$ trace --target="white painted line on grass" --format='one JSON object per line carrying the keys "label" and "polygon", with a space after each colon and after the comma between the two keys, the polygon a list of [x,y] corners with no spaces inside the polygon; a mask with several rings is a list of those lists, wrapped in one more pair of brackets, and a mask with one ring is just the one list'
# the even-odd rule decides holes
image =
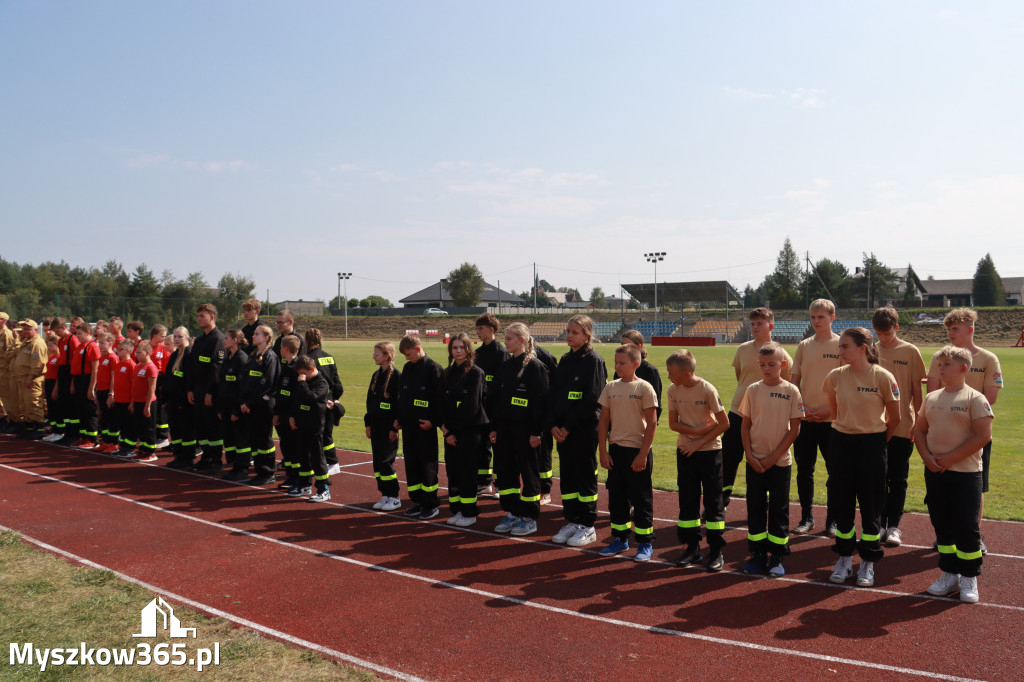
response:
{"label": "white painted line on grass", "polygon": [[[681,631],[591,614],[587,614],[551,605],[527,600],[443,581],[322,551],[174,511],[161,508],[148,503],[41,474],[1,464],[3,468],[126,502],[236,534],[250,537],[329,559],[441,587],[568,616],[639,630],[689,639],[783,655],[931,678],[967,682],[978,682],[972,679],[848,658],[837,657]],[[1024,611],[1023,607],[981,603],[985,606]],[[914,597],[922,596],[883,591],[897,596]]]}

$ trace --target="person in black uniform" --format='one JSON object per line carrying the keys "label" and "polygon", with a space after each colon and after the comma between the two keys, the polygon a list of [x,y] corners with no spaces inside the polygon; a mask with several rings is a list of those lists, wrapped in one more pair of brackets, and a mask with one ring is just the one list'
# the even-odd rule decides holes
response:
{"label": "person in black uniform", "polygon": [[259,319],[259,314],[261,310],[261,304],[259,300],[255,298],[250,298],[242,304],[243,314],[246,324],[240,329],[245,338],[245,344],[240,349],[244,351],[247,356],[252,353],[255,348],[253,340],[253,334],[256,328],[265,323],[263,320]]}
{"label": "person in black uniform", "polygon": [[[551,493],[553,481],[553,460],[552,455],[554,448],[554,439],[550,430],[545,428],[542,434],[542,440],[539,453],[540,462],[541,495],[540,506],[551,504]],[[558,364],[558,359],[548,351],[535,343],[534,348],[535,355],[547,371],[549,384]],[[547,408],[547,402],[545,398],[545,411]]]}
{"label": "person in black uniform", "polygon": [[[217,405],[223,436],[225,460],[233,471],[235,457],[241,457],[247,461],[252,455],[245,433],[240,427],[239,421],[230,419],[232,415],[237,414],[238,408],[241,375],[248,360],[248,354],[240,348],[246,345],[246,339],[239,329],[231,329],[225,333],[225,347],[227,355],[220,368],[218,401]],[[231,476],[230,470],[225,476]]]}
{"label": "person in black uniform", "polygon": [[494,445],[495,452],[494,463],[501,506],[507,515],[495,529],[498,533],[510,532],[518,537],[536,532],[540,509],[541,490],[540,467],[540,449],[545,418],[546,398],[549,386],[548,371],[534,355],[533,341],[525,325],[516,322],[505,330],[505,340],[512,357],[504,362],[493,385],[497,396],[491,416],[492,420],[489,439]]}
{"label": "person in black uniform", "polygon": [[[230,418],[241,422],[241,430],[247,434],[247,440],[255,466],[255,475],[249,482],[253,485],[264,485],[274,481],[276,468],[272,418],[277,380],[280,370],[280,363],[276,355],[270,347],[273,341],[273,331],[265,324],[257,327],[253,336],[255,348],[244,367],[240,381],[238,414]],[[232,470],[225,480],[242,481],[248,479],[249,458],[237,452]]]}
{"label": "person in black uniform", "polygon": [[187,469],[192,467],[196,452],[196,440],[194,426],[194,408],[188,402],[186,373],[190,364],[189,331],[182,326],[172,330],[172,344],[174,348],[169,358],[162,385],[162,393],[167,407],[173,458],[166,466],[179,469]]}
{"label": "person in black uniform", "polygon": [[278,336],[274,343],[274,351],[278,358],[284,360],[280,350],[283,339],[287,337],[293,337],[299,340],[299,348],[296,355],[305,355],[307,352],[306,345],[303,337],[294,330],[294,315],[290,310],[284,309],[277,314],[276,321]]}
{"label": "person in black uniform", "polygon": [[[624,333],[621,340],[623,344],[631,344],[636,346],[640,349],[641,357],[641,366],[635,371],[635,376],[646,381],[651,384],[655,391],[658,402],[656,413],[657,418],[660,422],[660,416],[662,412],[662,381],[659,370],[646,360],[648,354],[644,345],[644,337],[639,331],[630,329]],[[613,379],[621,378],[615,373]]]}
{"label": "person in black uniform", "polygon": [[295,387],[299,377],[292,363],[298,355],[299,341],[295,336],[287,336],[280,342],[281,365],[274,408],[273,424],[277,430],[279,446],[286,478],[277,488],[288,491],[298,483],[300,440],[297,433],[288,427],[288,421],[293,407]]}
{"label": "person in black uniform", "polygon": [[438,486],[438,451],[435,410],[430,406],[437,392],[443,371],[439,364],[425,355],[418,335],[405,335],[401,341],[398,349],[408,360],[401,371],[397,417],[392,427],[403,432],[403,448],[409,497],[414,504],[404,515],[431,519],[439,515],[437,494]]}
{"label": "person in black uniform", "polygon": [[485,380],[483,370],[474,364],[474,353],[471,340],[466,332],[459,332],[451,338],[448,344],[449,363],[442,378],[438,402],[438,414],[445,445],[444,449],[449,491],[449,506],[452,516],[446,523],[460,527],[467,527],[476,523],[479,512],[477,502],[477,466],[483,427],[488,423],[483,403]]}
{"label": "person in black uniform", "polygon": [[364,418],[366,436],[371,442],[374,472],[378,489],[382,496],[380,501],[374,503],[373,508],[385,511],[395,511],[401,507],[398,478],[394,466],[397,453],[398,432],[394,427],[395,414],[397,410],[401,374],[394,365],[395,347],[391,342],[383,341],[374,345],[373,359],[378,368],[372,375],[366,398],[366,412]]}
{"label": "person in black uniform", "polygon": [[[484,395],[484,408],[488,415],[496,408],[497,393],[493,385],[499,369],[510,356],[505,348],[496,338],[496,333],[499,327],[498,320],[493,314],[486,313],[475,319],[476,333],[481,342],[480,346],[476,348],[474,364],[482,370],[485,376]],[[477,496],[492,496],[494,491],[492,485],[494,478],[491,466],[492,454],[488,428],[487,433],[483,434],[478,459]]]}
{"label": "person in black uniform", "polygon": [[318,372],[328,384],[330,391],[327,403],[322,440],[324,454],[329,470],[332,475],[340,473],[340,466],[333,437],[333,429],[340,424],[340,418],[345,415],[343,406],[338,402],[344,391],[335,362],[335,358],[322,349],[322,331],[316,328],[309,328],[305,334],[305,340],[308,351],[306,354],[317,363]]}
{"label": "person in black uniform", "polygon": [[549,396],[550,406],[548,418],[549,429],[557,442],[560,458],[561,492],[564,516],[567,523],[552,539],[556,543],[582,547],[597,540],[594,525],[597,515],[597,428],[601,410],[598,400],[606,382],[607,372],[603,359],[592,349],[593,323],[589,316],[575,315],[567,322],[565,338],[571,352],[563,355],[552,378]]}
{"label": "person in black uniform", "polygon": [[195,428],[202,455],[196,469],[203,473],[214,475],[223,472],[223,444],[221,427],[217,414],[217,393],[220,365],[224,360],[226,354],[223,334],[216,326],[217,309],[213,304],[205,303],[197,307],[197,322],[203,333],[193,342],[189,368],[186,374],[189,402],[195,408]]}
{"label": "person in black uniform", "polygon": [[308,499],[312,502],[330,501],[329,476],[322,440],[324,420],[331,389],[322,372],[318,371],[318,363],[308,355],[301,355],[288,364],[297,374],[288,426],[283,428],[292,431],[298,441],[297,454],[298,464],[295,481],[287,494],[292,497],[298,497],[311,492],[310,477],[312,477],[317,492]]}

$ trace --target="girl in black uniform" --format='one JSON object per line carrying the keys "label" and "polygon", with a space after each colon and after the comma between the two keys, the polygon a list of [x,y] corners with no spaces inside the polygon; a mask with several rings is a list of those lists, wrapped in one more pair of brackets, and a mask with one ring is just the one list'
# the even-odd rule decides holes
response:
{"label": "girl in black uniform", "polygon": [[[242,431],[248,434],[248,441],[255,466],[255,477],[248,481],[254,485],[263,485],[273,482],[276,468],[275,459],[276,448],[272,437],[273,425],[272,421],[274,393],[280,366],[279,360],[271,348],[274,333],[268,325],[260,325],[253,333],[255,350],[249,357],[242,373],[239,397],[239,412]],[[227,480],[245,480],[248,476],[249,458],[237,454],[232,472],[235,476]]]}
{"label": "girl in black uniform", "polygon": [[510,532],[518,537],[536,532],[541,500],[540,453],[545,417],[545,401],[549,385],[547,369],[535,356],[532,338],[526,326],[515,322],[505,330],[505,345],[512,357],[504,362],[500,368],[493,389],[497,394],[494,400],[494,412],[490,439],[495,449],[494,461],[501,507],[508,513],[495,529],[499,533]]}
{"label": "girl in black uniform", "polygon": [[225,458],[231,469],[222,478],[232,476],[236,456],[247,461],[251,454],[246,433],[240,428],[240,421],[230,418],[238,413],[238,404],[241,375],[248,360],[248,356],[242,348],[246,345],[245,335],[238,329],[229,329],[225,335],[225,343],[226,357],[219,370],[218,416],[222,425]]}
{"label": "girl in black uniform", "polygon": [[331,474],[340,474],[340,467],[333,438],[333,430],[340,422],[340,418],[345,415],[343,406],[338,402],[343,393],[343,388],[335,362],[335,358],[322,349],[322,331],[316,328],[310,328],[305,333],[305,339],[307,350],[306,354],[316,362],[318,371],[328,383],[329,393],[322,437],[324,455]]}
{"label": "girl in black uniform", "polygon": [[374,345],[373,359],[378,368],[372,375],[366,398],[366,412],[364,418],[366,437],[371,440],[374,473],[378,489],[382,496],[380,501],[374,503],[373,508],[388,511],[400,509],[399,488],[394,462],[397,454],[398,432],[393,428],[398,400],[401,374],[394,365],[395,347],[391,342],[383,341]]}
{"label": "girl in black uniform", "polygon": [[[631,344],[636,346],[640,349],[641,355],[641,365],[636,371],[636,377],[640,378],[650,383],[654,389],[658,400],[656,415],[659,420],[662,412],[662,382],[659,370],[646,359],[648,354],[644,346],[644,339],[642,333],[634,329],[624,332],[621,340],[623,344]],[[617,372],[613,378],[618,379]]]}
{"label": "girl in black uniform", "polygon": [[488,422],[483,406],[485,376],[482,370],[474,364],[474,353],[471,340],[465,332],[460,332],[450,339],[448,346],[449,364],[443,375],[438,397],[441,428],[445,444],[445,460],[449,482],[449,505],[452,516],[446,523],[461,527],[472,526],[477,520],[477,462],[483,425]]}
{"label": "girl in black uniform", "polygon": [[194,426],[194,407],[189,404],[187,397],[186,372],[189,364],[190,349],[189,345],[190,337],[188,329],[181,325],[172,331],[172,344],[173,350],[168,360],[163,378],[162,393],[168,417],[173,460],[166,465],[171,468],[191,468],[196,452],[196,440]]}
{"label": "girl in black uniform", "polygon": [[555,543],[582,546],[596,542],[595,522],[597,517],[598,484],[597,479],[597,430],[601,409],[598,400],[606,382],[607,372],[603,359],[592,349],[593,323],[589,316],[575,315],[567,322],[565,339],[571,350],[561,358],[551,381],[548,427],[557,443],[560,457],[561,489],[564,516],[567,523],[552,539]]}

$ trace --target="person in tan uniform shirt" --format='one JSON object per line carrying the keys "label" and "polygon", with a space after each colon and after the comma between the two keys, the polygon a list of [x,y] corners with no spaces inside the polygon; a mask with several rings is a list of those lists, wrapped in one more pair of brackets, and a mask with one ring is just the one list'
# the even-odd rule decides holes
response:
{"label": "person in tan uniform shirt", "polygon": [[[749,312],[750,328],[753,339],[742,344],[737,349],[732,364],[734,368],[737,381],[737,387],[732,399],[729,414],[729,428],[722,438],[722,463],[723,475],[722,494],[723,508],[729,505],[739,466],[744,458],[744,446],[741,433],[742,421],[739,410],[745,391],[750,384],[759,381],[762,377],[758,367],[758,351],[764,344],[772,341],[772,331],[774,327],[774,314],[769,308],[759,307]],[[786,362],[782,378],[789,382],[793,360],[783,348]]]}
{"label": "person in tan uniform shirt", "polygon": [[15,337],[8,325],[9,317],[6,312],[0,312],[0,414],[2,418],[0,422],[0,432],[5,433],[14,428],[12,418],[15,411],[12,404],[13,400],[10,388],[11,384],[11,376],[9,372],[9,363],[12,356],[8,357],[7,350],[15,344]]}
{"label": "person in tan uniform shirt", "polygon": [[24,319],[19,322],[20,331],[23,341],[17,352],[11,368],[18,390],[18,400],[22,422],[25,426],[18,437],[30,440],[39,440],[44,436],[45,418],[45,403],[43,392],[45,370],[48,354],[45,342],[38,334],[38,325],[34,320]]}
{"label": "person in tan uniform shirt", "polygon": [[900,424],[887,446],[887,486],[885,507],[882,514],[880,540],[890,546],[899,546],[902,542],[902,533],[899,526],[904,511],[909,471],[909,461],[913,451],[912,429],[923,399],[922,382],[926,372],[924,362],[919,349],[914,345],[898,338],[898,315],[892,307],[883,307],[876,310],[872,319],[872,325],[879,340],[877,347],[881,367],[890,371],[896,379],[902,398],[900,402],[901,412]]}

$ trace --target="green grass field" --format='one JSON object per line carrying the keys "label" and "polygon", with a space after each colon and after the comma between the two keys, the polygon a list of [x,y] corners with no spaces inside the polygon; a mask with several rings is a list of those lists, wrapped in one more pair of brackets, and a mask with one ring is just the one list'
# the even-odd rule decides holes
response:
{"label": "green grass field", "polygon": [[[1018,418],[1024,398],[1024,386],[1014,381],[1024,367],[1024,348],[991,348],[1000,358],[1004,377],[1011,377],[994,407],[995,414],[991,479],[984,510],[986,518],[1024,520],[1024,463],[1013,453],[1020,452],[1024,443],[1024,426]],[[361,340],[325,341],[325,349],[336,357],[345,392],[342,401],[348,413],[334,433],[337,447],[353,450],[369,451],[362,420],[365,409],[365,395],[374,367],[371,356],[374,341]],[[735,387],[735,375],[731,365],[736,345],[691,349],[698,361],[697,373],[716,386],[727,409]],[[654,475],[655,487],[675,491],[675,434],[662,424],[656,436]],[[907,511],[925,511],[924,500],[923,465],[916,454],[912,457],[907,504]],[[664,360],[675,348],[652,347],[648,358],[661,372],[667,389],[668,384]],[[447,348],[441,342],[428,342],[425,348],[428,354],[443,365],[447,364]],[[825,503],[824,468],[820,461],[816,471],[816,502]],[[611,373],[615,344],[599,344],[596,349],[605,359]],[[563,343],[542,344],[558,358],[568,349]],[[742,465],[736,484],[736,494],[743,495],[745,491],[744,469]],[[937,347],[921,347],[927,364]],[[791,354],[795,354],[795,345],[786,347]],[[397,364],[400,368],[404,361],[399,355]],[[555,473],[558,469],[556,452]],[[792,491],[795,499],[795,482]]]}

